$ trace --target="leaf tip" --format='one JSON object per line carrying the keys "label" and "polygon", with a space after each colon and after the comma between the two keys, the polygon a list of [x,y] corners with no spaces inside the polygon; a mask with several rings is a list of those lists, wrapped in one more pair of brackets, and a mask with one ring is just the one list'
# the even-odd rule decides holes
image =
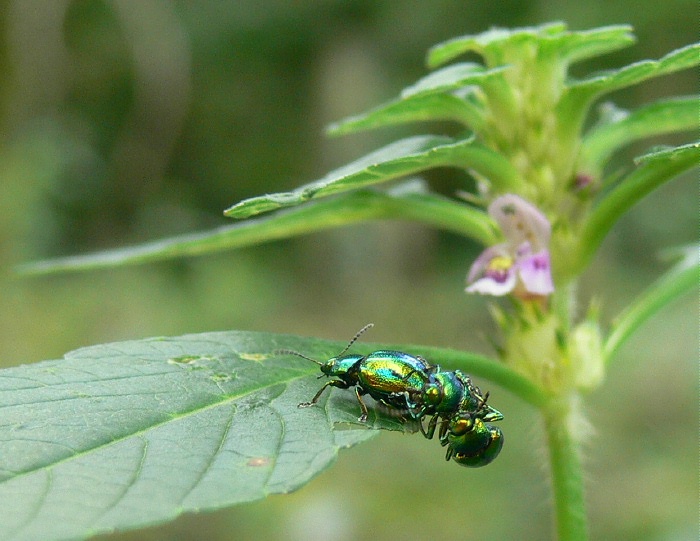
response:
{"label": "leaf tip", "polygon": [[280,208],[282,205],[273,201],[267,196],[259,196],[242,201],[224,210],[223,214],[227,217],[237,219],[244,219]]}

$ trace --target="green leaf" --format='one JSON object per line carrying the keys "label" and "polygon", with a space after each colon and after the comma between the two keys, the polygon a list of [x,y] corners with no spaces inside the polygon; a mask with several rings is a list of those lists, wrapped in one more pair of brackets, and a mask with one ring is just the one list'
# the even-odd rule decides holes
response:
{"label": "green leaf", "polygon": [[428,52],[427,65],[432,68],[442,65],[467,52],[474,52],[487,59],[487,65],[492,67],[503,64],[504,51],[512,47],[519,47],[525,42],[535,42],[538,38],[556,35],[566,30],[566,24],[559,22],[545,24],[537,27],[528,27],[513,29],[495,28],[476,35],[468,35],[450,39],[434,46]]}
{"label": "green leaf", "polygon": [[311,203],[206,232],[178,236],[124,248],[25,264],[18,269],[22,274],[37,275],[60,272],[87,270],[150,262],[211,253],[248,246],[375,219],[401,219],[418,221],[471,238],[484,245],[494,244],[498,239],[497,227],[491,218],[482,210],[433,194],[425,193],[416,182],[402,184],[387,192],[363,190],[345,194],[329,200],[318,200]]}
{"label": "green leaf", "polygon": [[697,165],[700,161],[700,141],[676,147],[663,147],[635,158],[635,164],[639,166],[646,165],[650,166],[657,165],[672,164],[670,163]]}
{"label": "green leaf", "polygon": [[328,133],[335,136],[365,130],[413,122],[442,120],[458,122],[478,132],[483,124],[483,108],[468,96],[461,97],[458,93],[446,94],[420,94],[407,97],[402,97],[361,114],[350,117],[333,124],[328,129]]}
{"label": "green leaf", "polygon": [[227,216],[235,218],[244,218],[277,209],[300,204],[314,198],[356,189],[384,182],[431,168],[448,166],[474,169],[493,184],[501,192],[512,186],[517,186],[519,182],[519,173],[502,155],[477,143],[471,138],[456,141],[448,137],[430,136],[417,136],[398,141],[334,171],[317,181],[302,186],[293,191],[260,196],[245,200],[224,211]]}
{"label": "green leaf", "polygon": [[612,154],[622,147],[640,139],[668,133],[697,129],[700,110],[700,102],[697,96],[686,96],[660,101],[643,107],[629,114],[620,114],[614,115],[610,122],[601,124],[586,134],[582,143],[579,170],[592,174],[599,175]]}
{"label": "green leaf", "polygon": [[569,83],[561,99],[558,109],[562,125],[570,127],[581,124],[590,104],[594,100],[607,93],[636,84],[645,80],[695,66],[700,63],[700,44],[693,44],[673,51],[657,61],[647,60],[634,63],[620,69],[601,73],[580,81],[573,81]]}
{"label": "green leaf", "polygon": [[[300,409],[296,405],[311,398],[320,387],[317,365],[290,355],[274,355],[276,349],[289,348],[324,361],[342,350],[346,343],[276,334],[234,331],[132,341],[85,348],[67,354],[64,359],[0,370],[0,519],[4,541],[72,539],[166,522],[183,513],[216,509],[296,490],[335,461],[339,450],[364,441],[377,433],[367,427],[414,432],[416,423],[404,424],[372,405],[367,426],[356,422],[360,409],[353,393],[330,389],[315,407]],[[398,346],[400,350],[427,356],[434,363],[455,363],[472,373],[487,372],[494,380],[535,405],[545,404],[547,397],[525,378],[484,357],[437,348]],[[378,348],[374,344],[359,344],[353,348],[365,354]]]}
{"label": "green leaf", "polygon": [[632,44],[636,41],[632,31],[632,27],[628,25],[611,25],[590,30],[574,32],[567,32],[560,37],[555,39],[560,58],[565,58],[569,64],[616,51]]}
{"label": "green leaf", "polygon": [[575,148],[578,136],[581,131],[590,106],[594,100],[605,94],[624,87],[630,86],[651,78],[694,66],[700,63],[700,44],[693,44],[672,52],[657,61],[648,60],[635,63],[618,70],[605,72],[581,81],[573,81],[567,86],[557,107],[556,111],[559,126],[557,138],[563,148]]}
{"label": "green leaf", "polygon": [[[491,87],[489,80],[501,74],[509,66],[503,66],[487,69],[479,64],[465,62],[452,65],[434,72],[403,91],[401,98],[360,115],[354,116],[333,125],[328,130],[334,135],[408,122],[432,120],[455,120],[480,133],[483,122],[483,108],[468,95],[446,94],[444,92],[464,90],[466,85],[485,85]],[[545,45],[561,57],[566,57],[572,62],[621,48],[634,41],[630,27],[626,25],[611,26],[587,31],[556,34],[566,28],[559,23],[538,28],[522,29],[512,31],[496,29],[480,35],[457,38],[431,49],[431,53],[442,59],[450,59],[469,50],[483,52],[491,48],[497,49],[511,40],[519,40],[525,35],[529,40],[539,36],[541,46]]]}
{"label": "green leaf", "polygon": [[577,252],[570,260],[567,273],[571,275],[577,274],[588,262],[609,231],[619,218],[641,199],[665,182],[670,180],[685,171],[700,164],[700,143],[694,143],[645,155],[637,160],[639,167],[622,180],[617,186],[604,196],[583,223]]}
{"label": "green leaf", "polygon": [[[376,432],[355,423],[360,410],[352,393],[333,392],[316,407],[299,409],[297,403],[309,400],[318,389],[318,367],[303,359],[270,355],[278,347],[298,349],[312,356],[327,358],[341,350],[344,344],[262,333],[224,332],[117,343],[76,350],[60,361],[49,361],[0,371],[0,519],[3,541],[69,539],[163,522],[186,512],[215,509],[295,490],[333,463],[339,450],[372,437]],[[387,418],[387,426],[397,423]]]}
{"label": "green leaf", "polygon": [[613,322],[612,330],[605,343],[604,350],[604,358],[606,363],[611,362],[622,345],[649,319],[682,295],[698,288],[698,254],[699,246],[689,246],[681,251],[682,257],[678,263],[667,272],[628,306]]}
{"label": "green leaf", "polygon": [[503,66],[491,69],[486,69],[482,65],[474,63],[457,63],[435,71],[421,79],[413,85],[403,90],[401,96],[405,98],[411,96],[441,92],[446,92],[463,88],[468,85],[477,85],[482,84],[495,77],[501,77],[503,71],[507,70],[508,66]]}
{"label": "green leaf", "polygon": [[560,59],[570,64],[589,58],[611,52],[628,46],[635,41],[630,25],[615,25],[584,31],[568,32],[564,23],[551,23],[536,27],[530,27],[509,30],[496,28],[478,35],[458,37],[437,45],[429,50],[428,63],[431,66],[441,65],[467,52],[475,52],[487,59],[487,64],[492,67],[508,61],[511,52],[522,55],[527,42],[531,47],[540,47],[552,52]]}

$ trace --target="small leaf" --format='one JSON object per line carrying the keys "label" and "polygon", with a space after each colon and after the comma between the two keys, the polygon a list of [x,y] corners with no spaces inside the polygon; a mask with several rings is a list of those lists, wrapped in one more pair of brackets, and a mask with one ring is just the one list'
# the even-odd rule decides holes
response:
{"label": "small leaf", "polygon": [[18,269],[22,274],[37,275],[71,271],[80,271],[165,260],[197,255],[201,255],[258,244],[269,241],[301,235],[330,228],[377,219],[401,219],[417,221],[469,237],[484,245],[490,245],[498,241],[497,229],[491,218],[483,211],[438,195],[426,193],[413,182],[406,182],[386,192],[365,190],[344,194],[331,200],[318,200],[311,203],[206,232],[172,237],[134,246],[82,255],[72,256],[25,264]]}
{"label": "small leaf", "polygon": [[700,63],[700,44],[695,44],[674,51],[657,61],[648,60],[635,63],[615,71],[605,72],[581,81],[574,81],[567,86],[556,108],[559,128],[557,137],[562,148],[574,148],[577,143],[577,138],[583,127],[589,108],[593,101],[606,93],[638,83],[650,78],[666,74],[691,67]]}
{"label": "small leaf", "polygon": [[542,48],[552,52],[556,56],[570,64],[582,60],[614,51],[632,44],[635,40],[629,25],[615,25],[584,31],[569,32],[563,23],[553,23],[536,27],[513,29],[494,29],[478,35],[455,38],[431,48],[428,58],[428,64],[433,67],[449,61],[467,52],[476,52],[488,60],[487,65],[493,67],[508,61],[510,51],[524,50],[524,42],[530,42],[533,46]]}
{"label": "small leaf", "polygon": [[513,29],[495,28],[479,34],[457,37],[436,45],[429,50],[427,62],[429,67],[433,68],[442,65],[467,52],[475,52],[488,60],[487,65],[492,67],[502,64],[504,49],[519,45],[526,41],[534,42],[540,37],[557,35],[566,30],[566,24],[559,22],[545,24],[537,27],[528,27]]}
{"label": "small leaf", "polygon": [[[332,392],[315,407],[299,410],[297,403],[309,400],[321,385],[315,378],[319,367],[300,358],[272,356],[271,351],[279,347],[298,349],[325,359],[343,349],[341,344],[266,333],[228,332],[142,340],[84,348],[67,354],[64,360],[44,362],[0,371],[0,521],[3,541],[70,539],[163,522],[185,512],[215,509],[297,489],[335,461],[339,449],[354,445],[377,434],[356,422],[359,409],[352,393]],[[336,423],[342,423],[342,430],[332,430]],[[385,421],[396,428],[396,419]]]}
{"label": "small leaf", "polygon": [[700,246],[694,245],[678,250],[679,261],[619,314],[613,322],[612,330],[606,341],[604,349],[604,358],[607,363],[611,362],[620,348],[645,322],[683,294],[697,289],[698,283],[698,255]]}
{"label": "small leaf", "polygon": [[567,32],[560,37],[555,39],[559,57],[567,60],[569,64],[618,50],[632,44],[636,41],[632,32],[632,27],[628,25],[612,25],[585,31]]}
{"label": "small leaf", "polygon": [[610,156],[621,147],[641,139],[657,135],[687,130],[697,129],[700,106],[697,96],[687,96],[660,101],[643,107],[627,115],[613,115],[609,122],[599,125],[585,135],[582,145],[579,170],[594,174],[599,174]]}
{"label": "small leaf", "polygon": [[582,225],[578,250],[570,259],[564,262],[568,267],[565,273],[571,275],[578,274],[591,258],[602,241],[618,219],[640,200],[665,182],[700,164],[700,143],[694,143],[648,154],[637,159],[638,168],[622,179],[619,184],[601,199]]}
{"label": "small leaf", "polygon": [[657,150],[652,151],[635,158],[635,164],[640,165],[649,164],[649,165],[679,162],[685,163],[689,159],[691,164],[696,163],[700,163],[700,142],[697,142],[675,147],[663,147]]}
{"label": "small leaf", "polygon": [[588,103],[604,94],[639,83],[645,80],[692,67],[700,64],[700,44],[693,44],[673,51],[657,61],[647,60],[634,63],[620,69],[601,73],[582,80],[571,82],[562,98],[561,110],[565,111],[577,109],[585,109]]}
{"label": "small leaf", "polygon": [[369,154],[351,163],[329,173],[322,179],[302,186],[293,191],[259,196],[245,200],[227,209],[224,214],[230,217],[241,219],[265,212],[302,203],[316,196],[350,190],[378,183],[412,173],[423,168],[429,168],[425,165],[426,157],[431,150],[452,144],[453,140],[447,137],[433,136],[417,136],[398,141]]}
{"label": "small leaf", "polygon": [[229,217],[244,218],[265,212],[299,204],[316,197],[326,196],[384,182],[432,168],[448,166],[466,168],[473,168],[501,190],[520,184],[520,176],[516,169],[500,154],[476,143],[472,138],[456,140],[447,137],[431,136],[417,136],[398,141],[334,171],[317,181],[302,186],[293,191],[261,196],[245,200],[227,209],[224,213]]}
{"label": "small leaf", "polygon": [[405,98],[416,95],[429,94],[439,92],[445,92],[462,88],[468,85],[478,85],[483,83],[494,77],[498,77],[509,67],[505,66],[490,69],[486,69],[482,65],[473,63],[458,63],[446,67],[433,72],[420,80],[413,85],[403,90],[401,96]]}
{"label": "small leaf", "polygon": [[458,122],[478,132],[483,123],[483,108],[469,96],[462,97],[457,94],[446,94],[421,94],[397,99],[364,113],[350,117],[329,126],[328,131],[331,135],[340,135],[375,128],[420,121],[431,121],[442,120]]}

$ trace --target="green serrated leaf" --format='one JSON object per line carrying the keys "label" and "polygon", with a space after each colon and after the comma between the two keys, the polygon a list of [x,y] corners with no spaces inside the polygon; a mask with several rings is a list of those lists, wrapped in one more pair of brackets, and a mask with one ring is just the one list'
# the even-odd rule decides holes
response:
{"label": "green serrated leaf", "polygon": [[362,114],[350,117],[329,126],[328,133],[335,136],[365,130],[413,122],[442,120],[459,122],[477,132],[483,123],[483,108],[468,97],[462,97],[452,94],[442,94],[422,94],[399,98]]}
{"label": "green serrated leaf", "polygon": [[566,30],[566,24],[559,22],[554,22],[535,27],[528,27],[512,29],[495,28],[479,34],[457,37],[436,45],[429,50],[427,60],[428,66],[432,68],[442,65],[467,52],[474,52],[490,60],[486,65],[493,66],[501,64],[498,60],[504,48],[519,44],[525,41],[534,41],[540,37],[556,35]]}
{"label": "green serrated leaf", "polygon": [[[376,433],[356,423],[359,408],[351,393],[336,392],[318,407],[299,409],[297,403],[309,400],[320,386],[315,378],[318,368],[304,359],[271,356],[276,347],[300,349],[310,355],[329,356],[338,352],[340,344],[264,333],[225,332],[117,343],[76,350],[59,361],[49,361],[0,371],[0,521],[4,541],[76,539],[116,529],[129,529],[170,520],[182,513],[218,508],[295,490],[334,462],[339,450],[370,438]],[[343,430],[333,430],[335,423],[343,423]]]}
{"label": "green serrated leaf", "polygon": [[418,221],[471,238],[484,245],[494,244],[498,239],[497,228],[491,218],[482,210],[433,194],[426,193],[412,183],[406,183],[386,192],[363,190],[345,194],[337,198],[315,201],[309,204],[206,232],[178,236],[129,247],[82,255],[66,257],[26,264],[17,269],[23,274],[36,275],[70,271],[80,271],[165,260],[188,256],[201,255],[252,245],[374,219],[401,219]]}
{"label": "green serrated leaf", "polygon": [[562,109],[567,110],[571,108],[585,108],[586,104],[604,94],[633,85],[648,79],[692,67],[700,64],[700,44],[694,44],[675,50],[658,60],[647,60],[634,63],[620,69],[601,73],[580,81],[571,81],[562,99]]}
{"label": "green serrated leaf", "polygon": [[604,350],[604,358],[606,363],[612,362],[621,346],[648,320],[680,296],[698,288],[699,268],[698,256],[700,247],[695,244],[678,251],[679,261],[619,314],[613,322],[612,330],[605,343]]}
{"label": "green serrated leaf", "polygon": [[601,73],[581,81],[575,81],[568,84],[556,109],[559,127],[558,139],[563,148],[573,148],[576,143],[576,139],[581,131],[590,106],[596,99],[605,94],[643,81],[647,79],[691,67],[700,63],[700,44],[695,44],[674,51],[657,61],[649,60],[635,63],[618,70]]}
{"label": "green serrated leaf", "polygon": [[612,25],[585,31],[567,32],[555,39],[557,51],[560,58],[567,60],[569,64],[615,51],[633,44],[636,40],[632,32],[632,27],[628,25]]}
{"label": "green serrated leaf", "polygon": [[261,196],[245,200],[224,211],[227,216],[235,218],[245,218],[265,212],[300,204],[313,198],[331,195],[384,182],[431,168],[448,166],[465,168],[473,168],[500,190],[504,190],[511,186],[517,186],[520,180],[519,173],[502,155],[477,143],[471,138],[456,141],[448,137],[430,136],[417,136],[398,141],[334,171],[317,181],[302,186],[293,191]]}
{"label": "green serrated leaf", "polygon": [[700,142],[646,154],[637,160],[639,167],[621,180],[619,184],[602,198],[583,223],[578,250],[566,263],[570,268],[566,272],[571,275],[576,274],[586,265],[617,220],[639,201],[659,186],[686,171],[700,164]]}
{"label": "green serrated leaf", "polygon": [[700,142],[673,147],[664,147],[642,155],[635,158],[635,163],[638,165],[650,164],[648,165],[659,164],[664,164],[678,162],[684,163],[689,159],[691,164],[696,164],[700,163]]}
{"label": "green serrated leaf", "polygon": [[427,154],[433,149],[452,144],[453,140],[447,137],[433,136],[417,136],[398,141],[331,172],[319,180],[302,186],[291,192],[285,192],[260,196],[245,200],[231,207],[223,213],[227,216],[240,219],[285,207],[299,204],[316,196],[328,195],[371,185],[412,173],[420,169]]}
{"label": "green serrated leaf", "polygon": [[483,83],[494,77],[501,76],[502,72],[508,69],[507,65],[490,69],[486,69],[482,65],[473,63],[459,63],[450,65],[444,68],[435,71],[424,77],[411,86],[402,91],[401,96],[405,98],[410,96],[455,90],[471,85]]}
{"label": "green serrated leaf", "polygon": [[[0,370],[0,521],[3,541],[48,541],[83,538],[105,532],[131,529],[168,521],[183,513],[211,510],[296,490],[336,460],[339,449],[354,445],[377,434],[367,427],[412,432],[418,428],[372,405],[368,424],[357,423],[359,408],[354,393],[330,389],[315,407],[299,409],[298,403],[309,400],[319,388],[317,365],[294,356],[275,354],[275,349],[292,349],[324,361],[342,350],[346,343],[265,333],[232,331],[122,342],[85,348],[67,354],[64,359]],[[548,397],[524,377],[485,357],[437,348],[398,346],[400,350],[426,355],[435,363],[453,363],[469,371],[483,372],[534,405],[542,406]],[[358,344],[354,349],[365,354],[378,348],[374,344]]]}
{"label": "green serrated leaf", "polygon": [[443,64],[467,52],[476,52],[488,60],[488,65],[493,67],[507,58],[507,51],[522,47],[524,42],[538,43],[552,51],[561,59],[571,63],[614,51],[634,43],[635,39],[631,32],[632,28],[628,25],[613,25],[585,31],[568,32],[564,23],[552,23],[536,27],[529,27],[509,30],[497,28],[477,35],[459,37],[449,40],[430,49],[428,57],[428,65],[434,67]]}
{"label": "green serrated leaf", "polygon": [[623,146],[644,138],[662,134],[688,130],[697,129],[699,120],[700,108],[700,99],[696,96],[674,98],[661,101],[645,106],[629,114],[623,114],[613,115],[609,122],[603,123],[592,130],[583,138],[579,170],[599,175],[610,156]]}
{"label": "green serrated leaf", "polygon": [[131,246],[81,255],[69,256],[24,264],[18,267],[18,273],[29,275],[40,275],[60,272],[89,270],[173,259],[183,257],[204,255],[259,244],[265,242],[297,236],[329,228],[383,217],[388,214],[383,203],[390,196],[375,192],[362,191],[350,194],[341,199],[318,201],[313,205],[285,210],[272,216],[257,218],[203,232],[176,236]]}

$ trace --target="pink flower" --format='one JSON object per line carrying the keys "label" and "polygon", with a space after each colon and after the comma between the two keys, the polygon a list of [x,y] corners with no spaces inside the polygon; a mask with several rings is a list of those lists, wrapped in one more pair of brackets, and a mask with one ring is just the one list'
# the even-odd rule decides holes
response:
{"label": "pink flower", "polygon": [[512,292],[520,297],[543,296],[551,294],[554,290],[551,274],[550,256],[548,248],[551,235],[551,227],[546,217],[533,205],[516,195],[508,194],[496,198],[489,206],[488,212],[498,223],[507,241],[487,248],[477,259],[471,267],[467,280],[466,292],[502,296]]}

